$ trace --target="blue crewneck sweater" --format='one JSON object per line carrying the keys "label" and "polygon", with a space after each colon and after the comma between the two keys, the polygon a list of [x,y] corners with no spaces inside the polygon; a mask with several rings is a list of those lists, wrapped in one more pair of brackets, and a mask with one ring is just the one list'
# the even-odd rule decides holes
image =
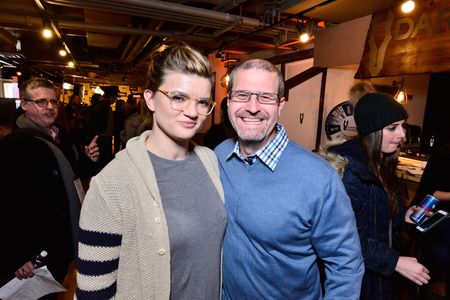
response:
{"label": "blue crewneck sweater", "polygon": [[310,151],[291,142],[284,149],[275,169],[271,170],[258,157],[249,164],[234,154],[230,156],[235,146],[234,140],[227,140],[217,147],[215,151],[219,159],[221,178],[225,193],[225,203],[228,215],[228,225],[224,242],[224,265],[223,270],[224,288],[223,299],[322,299],[319,270],[317,263],[318,256],[325,262],[327,280],[326,285],[326,299],[358,299],[364,267],[353,213],[349,199],[338,175],[327,162]]}

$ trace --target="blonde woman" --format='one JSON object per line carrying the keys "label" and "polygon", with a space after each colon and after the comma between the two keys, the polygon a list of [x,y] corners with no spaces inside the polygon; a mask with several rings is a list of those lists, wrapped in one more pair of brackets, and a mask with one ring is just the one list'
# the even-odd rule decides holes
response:
{"label": "blonde woman", "polygon": [[172,45],[152,57],[148,72],[146,89],[144,93],[145,102],[153,117],[152,129],[128,141],[125,149],[93,179],[81,211],[78,265],[77,299],[216,299],[220,298],[221,248],[227,220],[223,202],[223,194],[216,157],[210,149],[193,145],[191,141],[215,106],[210,93],[212,87],[210,66],[206,58],[187,45]]}

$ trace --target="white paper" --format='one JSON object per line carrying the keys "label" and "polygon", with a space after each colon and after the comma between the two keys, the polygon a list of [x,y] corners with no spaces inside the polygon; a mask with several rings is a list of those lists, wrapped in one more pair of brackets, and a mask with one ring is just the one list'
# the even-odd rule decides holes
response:
{"label": "white paper", "polygon": [[81,203],[82,205],[85,197],[85,192],[82,184],[80,179],[78,178],[74,180],[74,184],[78,195]]}
{"label": "white paper", "polygon": [[0,300],[7,300],[11,299],[18,300],[35,300],[41,297],[51,293],[60,292],[66,291],[66,289],[55,280],[52,275],[49,271],[46,266],[34,270],[36,275],[31,278],[19,280],[20,279],[15,278],[10,281],[2,287],[0,289]]}

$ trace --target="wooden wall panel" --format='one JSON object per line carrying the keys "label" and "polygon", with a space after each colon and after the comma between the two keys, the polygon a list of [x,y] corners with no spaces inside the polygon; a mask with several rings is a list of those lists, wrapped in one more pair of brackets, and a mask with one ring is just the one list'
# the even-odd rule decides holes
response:
{"label": "wooden wall panel", "polygon": [[374,77],[381,77],[402,75],[446,72],[450,71],[450,0],[428,1],[416,1],[416,9],[411,13],[407,15],[401,12],[398,7],[385,10],[373,15],[370,27],[367,35],[363,54],[360,65],[355,77],[359,79]]}

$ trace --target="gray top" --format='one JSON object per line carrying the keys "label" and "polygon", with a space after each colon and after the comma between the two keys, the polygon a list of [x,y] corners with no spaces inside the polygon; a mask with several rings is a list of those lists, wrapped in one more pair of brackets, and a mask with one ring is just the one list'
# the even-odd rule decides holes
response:
{"label": "gray top", "polygon": [[154,167],[166,219],[168,226],[171,254],[171,299],[219,299],[220,291],[220,274],[221,252],[222,243],[227,220],[223,203],[219,195],[198,156],[193,151],[185,160],[177,161],[167,160],[150,153],[150,158]]}

